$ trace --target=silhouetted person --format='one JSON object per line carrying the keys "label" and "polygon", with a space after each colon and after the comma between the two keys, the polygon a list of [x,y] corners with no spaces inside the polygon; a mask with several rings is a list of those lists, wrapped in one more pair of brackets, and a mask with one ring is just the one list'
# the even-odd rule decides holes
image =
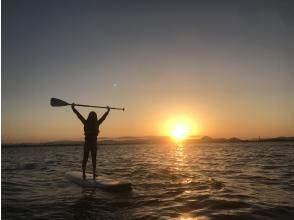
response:
{"label": "silhouetted person", "polygon": [[97,146],[97,137],[99,133],[99,128],[100,124],[104,121],[109,113],[110,109],[111,108],[107,107],[107,110],[99,120],[97,120],[97,116],[96,112],[90,112],[88,116],[87,120],[75,109],[75,105],[73,102],[72,106],[72,109],[79,119],[80,119],[84,126],[84,137],[85,135],[84,152],[82,166],[83,173],[83,177],[84,181],[86,177],[85,175],[85,171],[87,162],[88,160],[90,150],[91,152],[93,171],[93,178],[95,181],[96,173],[96,166]]}

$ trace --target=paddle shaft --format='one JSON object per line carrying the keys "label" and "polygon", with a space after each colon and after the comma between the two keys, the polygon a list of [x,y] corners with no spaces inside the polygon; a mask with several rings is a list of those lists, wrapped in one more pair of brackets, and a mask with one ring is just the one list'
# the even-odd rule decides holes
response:
{"label": "paddle shaft", "polygon": [[[103,108],[107,109],[107,107],[105,106],[96,106],[88,105],[78,104],[74,104],[74,106],[87,107],[99,108]],[[124,111],[126,109],[122,108],[110,107],[108,108],[116,110],[120,110]],[[69,105],[71,105],[70,103]]]}

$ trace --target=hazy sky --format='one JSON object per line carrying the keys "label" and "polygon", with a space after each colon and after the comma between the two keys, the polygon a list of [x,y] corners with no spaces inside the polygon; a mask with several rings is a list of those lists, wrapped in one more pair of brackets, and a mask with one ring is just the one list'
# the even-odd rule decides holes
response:
{"label": "hazy sky", "polygon": [[[50,97],[56,97],[71,102],[96,105],[109,105],[127,108],[125,112],[113,111],[102,126],[100,135],[110,137],[125,136],[166,135],[169,121],[185,120],[192,124],[193,134],[220,137],[228,137],[237,136],[243,138],[254,137],[285,136],[294,135],[294,1],[261,1],[257,0],[231,1],[112,1],[18,0],[2,0],[2,143],[50,141],[69,139],[77,140],[83,138],[83,127],[69,107],[54,108],[49,105]],[[90,110],[79,108],[85,117]],[[101,116],[103,109],[96,112]]]}

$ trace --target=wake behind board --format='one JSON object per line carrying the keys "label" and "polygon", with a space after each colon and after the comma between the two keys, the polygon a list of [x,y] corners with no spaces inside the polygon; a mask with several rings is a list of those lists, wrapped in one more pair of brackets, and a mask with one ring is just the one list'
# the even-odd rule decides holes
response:
{"label": "wake behind board", "polygon": [[65,174],[67,178],[68,179],[72,182],[77,184],[83,187],[88,187],[105,189],[106,190],[125,191],[130,191],[131,189],[131,183],[124,182],[118,181],[106,176],[100,175],[102,176],[98,175],[94,181],[93,179],[93,175],[89,173],[86,173],[86,180],[83,180],[82,176],[82,172],[77,171],[73,171]]}

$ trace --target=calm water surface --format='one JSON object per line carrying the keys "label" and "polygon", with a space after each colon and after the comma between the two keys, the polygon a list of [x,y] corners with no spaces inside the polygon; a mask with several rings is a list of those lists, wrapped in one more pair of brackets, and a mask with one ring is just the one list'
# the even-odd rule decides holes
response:
{"label": "calm water surface", "polygon": [[[98,189],[86,189],[72,183],[65,178],[64,173],[81,169],[82,147],[36,147],[2,148],[2,219],[9,219],[294,219],[294,142],[290,143],[262,143],[228,144],[197,144],[180,146],[170,145],[130,145],[100,146],[98,153],[98,172],[114,178],[131,182],[133,186],[133,192],[108,192]],[[87,169],[91,170],[90,162]]]}

